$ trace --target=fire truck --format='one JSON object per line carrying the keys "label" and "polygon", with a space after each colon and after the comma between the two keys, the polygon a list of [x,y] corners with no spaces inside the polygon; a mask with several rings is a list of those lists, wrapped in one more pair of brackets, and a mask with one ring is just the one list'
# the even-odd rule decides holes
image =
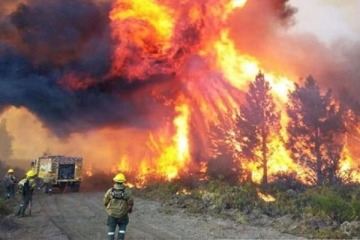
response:
{"label": "fire truck", "polygon": [[74,192],[78,192],[80,190],[80,186],[82,179],[82,169],[83,159],[80,157],[76,157],[57,155],[45,155],[35,159],[32,163],[32,168],[37,174],[38,180],[41,182],[50,173],[52,180],[52,187],[58,187],[61,191],[68,187]]}

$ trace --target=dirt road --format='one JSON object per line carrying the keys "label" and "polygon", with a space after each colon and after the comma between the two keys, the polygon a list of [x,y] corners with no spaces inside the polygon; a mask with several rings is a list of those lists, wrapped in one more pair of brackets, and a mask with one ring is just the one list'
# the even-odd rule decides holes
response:
{"label": "dirt road", "polygon": [[[74,193],[54,194],[50,196],[41,194],[35,196],[32,211],[32,216],[23,218],[9,217],[7,225],[15,225],[15,227],[5,229],[0,227],[0,239],[27,239],[31,240],[36,239],[46,239],[59,240],[68,239],[72,240],[91,239],[98,240],[107,238],[106,214],[103,207],[102,202],[103,192],[96,193]],[[257,227],[239,224],[229,220],[218,219],[207,216],[189,216],[180,209],[165,209],[159,203],[136,198],[134,210],[130,217],[130,222],[127,231],[126,240],[145,239],[147,240],[156,239],[172,240],[171,239],[183,240],[234,239],[301,239],[294,236],[280,233],[274,229],[265,227]]]}

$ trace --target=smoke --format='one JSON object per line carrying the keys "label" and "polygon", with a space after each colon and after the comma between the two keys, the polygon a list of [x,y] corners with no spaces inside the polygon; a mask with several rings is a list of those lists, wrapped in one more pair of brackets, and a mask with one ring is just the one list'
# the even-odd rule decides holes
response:
{"label": "smoke", "polygon": [[[143,96],[149,93],[145,84],[130,84],[123,79],[101,81],[102,77],[108,72],[110,66],[112,46],[109,31],[108,13],[110,9],[110,2],[96,2],[88,0],[67,0],[52,1],[32,0],[16,5],[10,2],[1,9],[4,16],[0,18],[0,80],[1,84],[0,95],[0,107],[13,106],[19,107],[24,106],[39,117],[47,127],[51,129],[59,136],[65,136],[73,132],[80,132],[106,125],[134,125],[138,127],[149,126],[155,122],[145,121],[141,119],[151,110],[151,101],[147,99],[143,101],[139,100],[134,101],[132,93],[141,87]],[[61,84],[78,76],[79,84],[86,87],[73,91]],[[95,79],[90,84],[86,85],[86,79]],[[164,79],[156,79],[156,82],[160,82]],[[148,104],[143,104],[146,100]]]}
{"label": "smoke", "polygon": [[[104,1],[86,0],[33,0],[13,1],[5,0],[0,8],[0,110],[9,106],[24,107],[36,115],[45,125],[59,136],[63,136],[105,126],[120,126],[142,128],[161,126],[162,122],[158,116],[170,116],[175,113],[164,104],[166,98],[172,98],[185,88],[178,79],[180,71],[185,71],[194,59],[199,59],[198,54],[201,45],[220,27],[229,27],[229,37],[234,40],[236,47],[240,53],[247,54],[259,59],[264,69],[293,77],[295,81],[310,74],[325,86],[336,88],[346,86],[355,97],[359,87],[359,44],[353,45],[345,41],[337,43],[335,48],[328,48],[312,36],[289,35],[286,31],[296,23],[296,11],[287,0],[248,0],[244,8],[236,10],[230,15],[226,24],[213,17],[220,17],[222,13],[214,14],[213,9],[222,1],[182,1],[182,4],[167,3],[167,7],[179,12],[175,17],[174,36],[169,40],[171,47],[167,48],[153,45],[147,41],[154,28],[147,29],[142,43],[148,48],[146,52],[124,37],[125,33],[121,31],[115,39],[111,32],[116,25],[111,24],[109,17],[113,2],[109,0]],[[130,27],[125,24],[135,20],[126,20],[119,28],[128,31]],[[140,30],[149,25],[142,20],[136,23]],[[193,10],[195,5],[199,7],[199,13]],[[113,65],[121,58],[121,64]]]}
{"label": "smoke", "polygon": [[[289,1],[280,0],[278,1],[258,1],[248,1],[246,8],[239,10],[239,13],[234,13],[229,20],[231,38],[234,39],[237,48],[239,52],[253,56],[258,59],[261,59],[261,63],[264,69],[284,75],[292,78],[293,81],[300,81],[310,75],[313,75],[316,81],[325,88],[331,88],[337,94],[345,88],[359,101],[360,79],[359,67],[360,61],[360,47],[359,40],[341,38],[341,36],[331,44],[327,45],[316,36],[309,33],[296,33],[290,32],[291,28],[296,26],[297,23],[296,14],[299,10],[291,6]],[[313,14],[314,20],[316,22],[316,14]]]}
{"label": "smoke", "polygon": [[[109,42],[107,37],[108,31],[108,24],[107,13],[109,6],[98,5],[88,0],[62,1],[50,1],[34,0],[18,4],[15,10],[4,17],[1,23],[1,40],[13,47],[20,55],[26,57],[32,64],[59,68],[72,63],[77,65],[79,69],[90,70],[95,67],[92,72],[100,71],[96,67],[109,53]],[[104,64],[110,64],[106,60]],[[100,60],[98,56],[102,56]]]}

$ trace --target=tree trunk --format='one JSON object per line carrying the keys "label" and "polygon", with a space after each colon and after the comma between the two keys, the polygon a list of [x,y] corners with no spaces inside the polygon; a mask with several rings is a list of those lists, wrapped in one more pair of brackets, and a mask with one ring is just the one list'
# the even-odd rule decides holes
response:
{"label": "tree trunk", "polygon": [[266,143],[267,137],[265,131],[263,132],[262,141],[262,161],[263,173],[262,184],[266,185],[268,182],[268,180],[267,175],[268,177],[267,168],[267,141]]}
{"label": "tree trunk", "polygon": [[324,178],[322,170],[322,166],[323,162],[321,157],[320,146],[320,141],[319,137],[320,133],[319,132],[319,128],[317,127],[315,131],[315,145],[316,163],[316,167],[317,185],[319,186],[323,184],[324,182]]}

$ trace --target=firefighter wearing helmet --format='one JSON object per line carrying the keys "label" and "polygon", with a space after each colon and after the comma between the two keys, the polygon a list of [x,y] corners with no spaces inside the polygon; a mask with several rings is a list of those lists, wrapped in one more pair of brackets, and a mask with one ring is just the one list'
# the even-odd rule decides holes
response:
{"label": "firefighter wearing helmet", "polygon": [[37,174],[34,170],[30,170],[26,173],[26,177],[21,180],[18,184],[18,191],[19,193],[22,197],[22,201],[20,205],[19,210],[17,214],[18,215],[22,217],[24,216],[28,206],[30,205],[29,214],[30,216],[31,214],[32,196],[36,186],[35,178]]}
{"label": "firefighter wearing helmet", "polygon": [[108,217],[108,222],[107,220],[108,228],[108,239],[115,240],[116,230],[117,225],[118,227],[117,239],[123,240],[125,238],[126,228],[129,222],[128,213],[132,213],[133,204],[134,204],[131,190],[124,185],[124,183],[126,180],[124,174],[120,173],[113,178],[114,184],[112,188],[108,189],[104,196],[103,201]]}
{"label": "firefighter wearing helmet", "polygon": [[9,169],[3,179],[3,184],[5,188],[6,192],[6,198],[11,198],[15,196],[15,188],[17,181],[17,180],[14,174],[14,170],[13,169]]}
{"label": "firefighter wearing helmet", "polygon": [[42,188],[44,192],[50,195],[52,192],[52,185],[54,181],[54,172],[51,170],[47,172],[43,179],[43,183],[40,188]]}

